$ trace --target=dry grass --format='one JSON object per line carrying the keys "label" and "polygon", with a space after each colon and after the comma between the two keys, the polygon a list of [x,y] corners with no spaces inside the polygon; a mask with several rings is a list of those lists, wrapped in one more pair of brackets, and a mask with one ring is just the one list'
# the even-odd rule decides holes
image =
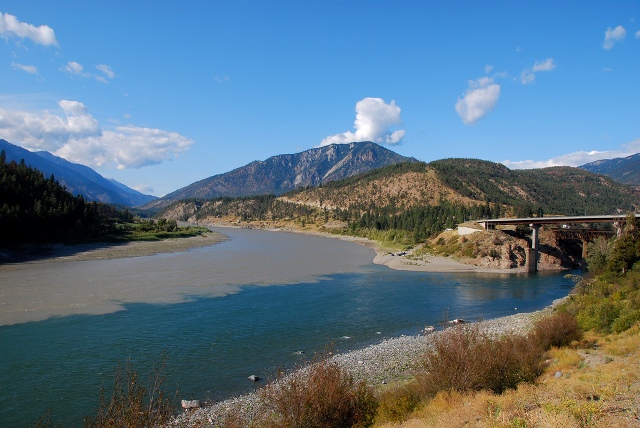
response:
{"label": "dry grass", "polygon": [[464,393],[449,391],[439,392],[433,400],[413,412],[406,422],[380,423],[376,427],[422,428],[427,427],[505,427],[517,428],[532,427],[586,427],[623,428],[640,427],[640,330],[637,325],[630,330],[618,335],[604,336],[591,334],[582,344],[589,345],[589,349],[552,349],[543,374],[535,384],[521,383],[516,390],[509,390],[500,395],[484,391]]}

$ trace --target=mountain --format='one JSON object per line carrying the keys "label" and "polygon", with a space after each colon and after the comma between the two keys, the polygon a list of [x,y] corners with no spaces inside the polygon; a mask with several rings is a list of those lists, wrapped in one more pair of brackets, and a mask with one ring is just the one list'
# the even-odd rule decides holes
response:
{"label": "mountain", "polygon": [[47,178],[53,174],[58,182],[66,187],[68,191],[75,195],[81,195],[88,200],[130,206],[139,206],[154,200],[154,196],[143,194],[113,180],[106,179],[90,168],[83,165],[73,163],[44,151],[32,152],[10,143],[0,138],[0,151],[4,149],[8,161],[14,160],[19,163],[23,158],[26,164],[41,171]]}
{"label": "mountain", "polygon": [[580,166],[581,168],[591,172],[608,176],[621,183],[631,185],[640,185],[640,153],[623,158],[619,158],[600,160]]}
{"label": "mountain", "polygon": [[160,208],[165,207],[178,200],[191,198],[208,199],[226,196],[234,197],[267,194],[279,195],[298,187],[315,186],[359,174],[374,169],[401,162],[417,162],[412,158],[405,157],[371,142],[359,142],[348,144],[336,144],[312,149],[299,153],[274,156],[264,161],[255,161],[226,173],[213,176],[199,181],[171,193],[160,199],[147,204],[144,208]]}
{"label": "mountain", "polygon": [[332,183],[321,188],[305,189],[286,196],[289,201],[315,206],[321,201],[323,206],[345,209],[358,207],[362,212],[370,205],[393,212],[397,212],[416,206],[437,205],[444,201],[466,205],[488,204],[498,204],[511,211],[511,215],[524,216],[541,208],[545,214],[571,215],[596,214],[614,214],[618,210],[627,211],[639,203],[638,192],[611,179],[578,168],[566,167],[556,167],[528,170],[511,170],[501,164],[477,159],[445,159],[429,163],[401,164],[374,171],[345,180]]}

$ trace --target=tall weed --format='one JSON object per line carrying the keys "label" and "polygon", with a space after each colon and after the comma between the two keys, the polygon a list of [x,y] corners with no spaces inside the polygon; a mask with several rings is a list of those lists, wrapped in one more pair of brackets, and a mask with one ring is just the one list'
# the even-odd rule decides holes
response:
{"label": "tall weed", "polygon": [[163,425],[169,421],[173,413],[173,407],[162,389],[162,385],[165,379],[164,372],[165,365],[164,361],[156,365],[149,379],[148,388],[141,383],[138,374],[130,360],[117,368],[113,389],[111,397],[107,398],[103,387],[101,391],[100,404],[95,416],[86,417],[84,423],[85,428],[112,428],[125,427],[129,428],[158,427]]}
{"label": "tall weed", "polygon": [[273,412],[270,418],[262,423],[262,427],[297,428],[321,428],[366,427],[372,424],[377,405],[372,390],[363,382],[355,382],[346,370],[326,359],[322,359],[306,368],[281,379],[261,390],[260,395],[266,406]]}

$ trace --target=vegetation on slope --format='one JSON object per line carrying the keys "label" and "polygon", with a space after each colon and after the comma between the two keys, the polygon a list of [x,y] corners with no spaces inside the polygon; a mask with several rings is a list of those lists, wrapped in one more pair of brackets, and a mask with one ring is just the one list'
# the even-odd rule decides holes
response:
{"label": "vegetation on slope", "polygon": [[107,241],[150,240],[172,237],[190,236],[203,233],[206,229],[184,228],[178,227],[175,220],[144,221],[136,218],[128,209],[120,210],[112,205],[96,202],[87,202],[80,196],[74,196],[56,181],[54,175],[47,179],[39,170],[29,167],[23,162],[7,162],[4,150],[0,154],[0,228],[0,246],[12,246],[24,243]]}
{"label": "vegetation on slope", "polygon": [[529,212],[535,212],[539,208],[548,213],[568,215],[601,214],[613,214],[617,208],[627,212],[638,201],[632,197],[633,189],[616,182],[609,178],[590,173],[578,168],[564,167],[556,167],[527,170],[510,170],[503,165],[485,161],[466,159],[445,159],[428,164],[438,171],[438,176],[447,186],[467,197],[513,207],[513,216],[520,217]]}

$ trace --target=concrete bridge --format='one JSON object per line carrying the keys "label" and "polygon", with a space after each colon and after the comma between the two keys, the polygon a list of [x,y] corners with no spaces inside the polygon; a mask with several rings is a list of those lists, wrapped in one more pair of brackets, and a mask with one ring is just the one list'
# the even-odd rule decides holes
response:
{"label": "concrete bridge", "polygon": [[[540,225],[553,225],[570,230],[570,225],[575,224],[602,223],[612,223],[617,234],[619,235],[626,221],[627,214],[621,214],[617,215],[568,216],[531,217],[533,218],[508,218],[476,220],[485,229],[495,229],[496,226],[503,225],[529,225],[532,229],[531,248],[527,249],[527,259],[526,264],[528,272],[537,272],[537,266],[539,242],[538,237]],[[595,231],[591,230],[591,233],[583,233],[580,237],[583,241],[583,256],[586,256],[586,243],[596,235]],[[567,237],[580,235],[573,233],[567,233]],[[634,214],[637,220],[640,218],[640,214]]]}

